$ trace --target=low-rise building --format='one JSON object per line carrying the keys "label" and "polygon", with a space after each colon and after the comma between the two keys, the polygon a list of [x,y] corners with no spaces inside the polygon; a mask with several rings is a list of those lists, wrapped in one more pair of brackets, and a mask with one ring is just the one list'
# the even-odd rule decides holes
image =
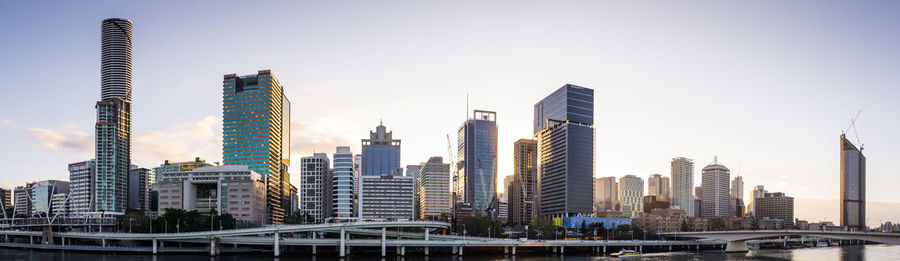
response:
{"label": "low-rise building", "polygon": [[632,218],[632,223],[636,228],[640,228],[647,231],[664,232],[672,232],[681,231],[681,226],[685,219],[687,218],[684,210],[680,209],[660,208],[656,208],[648,212],[641,213],[636,217]]}
{"label": "low-rise building", "polygon": [[261,175],[243,165],[228,165],[224,166],[211,166],[195,168],[189,171],[167,172],[162,175],[157,185],[159,196],[159,214],[163,216],[168,208],[190,211],[196,210],[202,214],[208,214],[215,210],[219,215],[229,213],[236,219],[251,224],[258,225],[262,224],[266,217],[265,199],[266,193],[265,181]]}
{"label": "low-rise building", "polygon": [[95,161],[94,159],[85,161],[68,164],[70,187],[70,191],[71,195],[68,203],[70,208],[71,213],[77,215],[86,213],[92,211],[91,209],[93,201],[94,189],[94,181],[96,174]]}
{"label": "low-rise building", "polygon": [[794,199],[791,197],[785,196],[785,194],[780,192],[775,192],[773,193],[764,193],[763,197],[756,198],[755,201],[756,216],[764,218],[767,217],[773,219],[780,219],[785,223],[784,226],[793,227],[794,215]]}
{"label": "low-rise building", "polygon": [[373,220],[414,220],[414,195],[415,179],[412,177],[388,175],[382,175],[378,176],[360,176],[360,200],[362,218]]}
{"label": "low-rise building", "polygon": [[643,212],[648,213],[655,209],[666,209],[670,208],[670,202],[667,196],[655,195],[650,195],[648,196],[644,196],[643,201]]}

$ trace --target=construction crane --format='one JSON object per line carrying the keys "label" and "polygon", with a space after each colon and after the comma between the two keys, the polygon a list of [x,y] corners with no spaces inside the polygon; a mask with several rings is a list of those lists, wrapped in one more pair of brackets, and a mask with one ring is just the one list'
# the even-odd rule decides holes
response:
{"label": "construction crane", "polygon": [[452,179],[451,189],[452,188],[455,192],[455,187],[458,179],[456,171],[456,165],[453,153],[451,140],[450,139],[449,134],[446,134],[447,143],[448,157],[448,161],[450,165],[450,171]]}
{"label": "construction crane", "polygon": [[855,117],[850,120],[850,124],[847,129],[841,134],[845,134],[850,131],[851,128],[854,132],[854,135],[857,141],[857,144],[859,144],[859,149],[863,151],[863,144],[859,138],[858,133],[857,129],[856,131],[855,123],[859,117],[862,111],[860,109],[856,115]]}

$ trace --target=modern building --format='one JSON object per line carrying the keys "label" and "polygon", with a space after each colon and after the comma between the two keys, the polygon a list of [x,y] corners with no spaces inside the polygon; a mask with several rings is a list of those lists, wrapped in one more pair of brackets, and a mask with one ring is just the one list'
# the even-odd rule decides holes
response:
{"label": "modern building", "polygon": [[32,214],[51,215],[54,213],[52,207],[52,199],[54,194],[62,193],[63,194],[68,195],[69,191],[69,181],[53,180],[43,180],[35,183],[30,187],[31,212]]}
{"label": "modern building", "polygon": [[332,216],[338,219],[347,219],[354,218],[353,179],[353,155],[350,150],[350,146],[338,146],[333,156],[333,161],[332,196],[331,200],[333,213]]}
{"label": "modern building", "polygon": [[775,192],[773,193],[765,193],[764,196],[756,199],[757,217],[765,218],[780,219],[784,221],[784,225],[788,227],[793,226],[794,216],[794,198],[792,197],[785,196],[785,194],[780,192]]}
{"label": "modern building", "polygon": [[508,194],[506,190],[506,188],[508,188],[510,183],[511,183],[514,178],[514,175],[507,175],[503,177],[502,189],[503,188],[504,189],[504,193],[499,193],[499,197],[500,199],[508,202]]}
{"label": "modern building", "polygon": [[280,224],[285,214],[285,209],[290,208],[290,175],[287,170],[290,165],[290,102],[284,94],[282,86],[270,70],[260,70],[255,74],[240,76],[233,74],[224,75],[223,86],[223,164],[228,165],[246,165],[251,170],[263,176],[266,182],[267,193],[266,204],[266,213],[270,215],[272,224]]}
{"label": "modern building", "polygon": [[318,223],[322,223],[327,216],[326,204],[331,205],[332,201],[328,196],[330,189],[326,181],[330,176],[330,161],[326,153],[314,153],[314,156],[305,157],[301,158],[300,186],[299,190],[300,198],[300,208],[301,213],[308,215]]}
{"label": "modern building", "polygon": [[253,171],[246,166],[236,165],[228,165],[226,166],[211,166],[201,167],[188,171],[169,172],[163,174],[157,182],[159,197],[159,215],[165,214],[168,209],[182,209],[188,211],[195,210],[205,215],[215,212],[219,215],[230,213],[235,219],[255,225],[261,225],[269,221],[265,211],[266,189],[265,180],[262,175]]}
{"label": "modern building", "polygon": [[724,218],[731,217],[733,213],[729,200],[730,188],[729,190],[730,170],[719,162],[715,156],[714,162],[704,167],[702,171],[701,217],[706,218],[710,218],[719,217]]}
{"label": "modern building", "polygon": [[866,223],[866,158],[862,152],[862,145],[858,148],[849,141],[844,134],[841,134],[841,189],[840,193],[841,203],[840,209],[841,211],[840,224],[853,230],[864,230],[867,228]]}
{"label": "modern building", "polygon": [[300,213],[299,209],[300,201],[298,189],[295,185],[291,184],[291,213],[295,213],[299,214]]}
{"label": "modern building", "polygon": [[595,150],[594,111],[594,90],[576,85],[566,84],[534,105],[534,127],[533,132],[538,142],[538,206],[539,216],[545,217],[588,216],[592,213],[593,186]]}
{"label": "modern building", "polygon": [[513,179],[507,187],[506,192],[508,199],[508,223],[514,225],[525,225],[529,224],[534,214],[534,207],[537,190],[537,141],[529,139],[519,139],[514,144],[514,170]]}
{"label": "modern building", "polygon": [[501,225],[502,224],[507,224],[508,220],[508,203],[506,199],[500,199],[498,203],[498,213],[497,218]]}
{"label": "modern building", "polygon": [[421,220],[437,220],[448,221],[451,213],[450,176],[450,163],[444,163],[442,157],[432,157],[426,162],[420,165],[420,174],[417,179],[416,190],[417,188],[418,210],[417,217]]}
{"label": "modern building", "polygon": [[110,18],[102,21],[101,30],[101,100],[96,103],[97,115],[95,129],[95,139],[96,175],[94,179],[94,211],[123,213],[127,207],[128,193],[128,179],[131,162],[131,150],[132,110],[131,106],[132,78],[132,22],[126,19]]}
{"label": "modern building", "polygon": [[13,209],[13,205],[12,204],[13,200],[12,193],[13,195],[12,190],[8,189],[0,188],[0,204],[3,208],[3,213],[6,213],[6,210]]}
{"label": "modern building", "polygon": [[618,203],[618,184],[614,175],[609,177],[595,178],[593,187],[594,191],[593,193],[594,211],[616,211],[616,206]]}
{"label": "modern building", "polygon": [[491,111],[475,110],[472,118],[467,119],[458,129],[458,147],[455,191],[459,201],[472,203],[475,215],[494,214],[490,208],[492,202],[496,196],[497,164],[497,151],[498,131],[496,121],[496,113]]}
{"label": "modern building", "polygon": [[416,191],[414,201],[415,202],[414,207],[414,212],[418,220],[421,212],[420,195],[419,179],[421,172],[422,165],[407,165],[404,177],[405,176],[412,177],[416,180],[414,191]]}
{"label": "modern building", "polygon": [[151,170],[146,168],[132,168],[129,175],[128,204],[128,209],[134,209],[144,211],[150,210],[150,182]]}
{"label": "modern building", "polygon": [[88,160],[85,161],[68,164],[70,186],[69,188],[71,195],[69,201],[70,210],[72,214],[83,214],[92,211],[92,207],[94,191],[95,165],[95,160]]}
{"label": "modern building", "polygon": [[162,174],[172,172],[180,172],[189,171],[199,167],[212,166],[212,164],[207,163],[204,158],[198,157],[194,157],[196,158],[192,161],[177,162],[166,160],[158,167],[153,167],[153,174],[150,179],[151,184],[156,182]]}
{"label": "modern building", "polygon": [[738,217],[742,217],[746,214],[745,210],[745,206],[742,198],[730,198],[730,206],[733,212],[733,216]]}
{"label": "modern building", "polygon": [[648,195],[643,197],[643,212],[648,213],[655,209],[666,209],[670,208],[670,203],[668,197],[664,196],[656,196]]}
{"label": "modern building", "polygon": [[38,182],[28,182],[24,185],[15,187],[14,192],[14,199],[15,203],[14,208],[14,215],[19,216],[31,216],[33,203],[30,197],[32,187]]}
{"label": "modern building", "polygon": [[370,132],[370,139],[362,139],[361,170],[361,176],[372,176],[391,175],[395,169],[400,168],[401,154],[401,139],[393,139],[392,135],[392,131],[386,131],[386,128],[381,122],[374,132]]}
{"label": "modern building", "polygon": [[695,217],[695,207],[693,198],[694,180],[693,176],[694,166],[693,160],[685,157],[677,157],[672,159],[671,164],[672,189],[673,195],[672,202],[672,206],[685,210],[686,217]]}
{"label": "modern building", "polygon": [[635,217],[643,210],[644,184],[644,180],[634,175],[627,175],[619,178],[619,201],[622,207],[622,212],[627,216]]}
{"label": "modern building", "polygon": [[663,196],[667,199],[671,197],[670,189],[671,191],[670,181],[669,177],[662,176],[661,174],[652,174],[648,179],[648,196]]}
{"label": "modern building", "polygon": [[743,188],[744,184],[743,180],[741,176],[735,176],[731,183],[731,188],[730,197],[732,198],[743,199]]}
{"label": "modern building", "polygon": [[398,221],[407,220],[414,220],[414,193],[415,181],[412,177],[388,175],[374,176],[364,174],[361,178],[360,190],[361,192],[359,201],[361,206],[362,219],[373,220],[394,220]]}
{"label": "modern building", "polygon": [[50,216],[68,216],[71,214],[71,210],[69,202],[69,193],[65,192],[57,193],[51,195],[50,201],[51,207],[51,211]]}
{"label": "modern building", "polygon": [[756,204],[756,199],[763,197],[767,192],[764,187],[764,185],[756,185],[751,193],[751,198],[749,203],[747,212],[755,214],[756,213],[756,209],[755,202]]}

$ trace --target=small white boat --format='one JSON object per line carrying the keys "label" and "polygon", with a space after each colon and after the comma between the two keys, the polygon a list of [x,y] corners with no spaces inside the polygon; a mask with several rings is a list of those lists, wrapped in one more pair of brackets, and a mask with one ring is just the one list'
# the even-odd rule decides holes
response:
{"label": "small white boat", "polygon": [[816,244],[816,247],[828,247],[829,245],[829,243],[824,241],[821,241]]}
{"label": "small white boat", "polygon": [[620,250],[620,251],[616,253],[613,253],[609,256],[614,257],[621,257],[636,256],[640,256],[642,252],[638,252],[633,250]]}

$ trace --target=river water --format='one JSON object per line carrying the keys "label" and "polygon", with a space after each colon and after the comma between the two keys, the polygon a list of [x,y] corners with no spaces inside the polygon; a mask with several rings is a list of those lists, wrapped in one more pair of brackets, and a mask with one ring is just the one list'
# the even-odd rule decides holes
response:
{"label": "river water", "polygon": [[[872,245],[860,246],[851,246],[795,249],[783,250],[758,250],[737,254],[726,254],[719,251],[652,253],[638,257],[622,258],[626,260],[808,260],[817,261],[840,260],[870,260],[874,261],[889,260],[900,260],[900,246],[892,245]],[[57,252],[53,251],[0,248],[0,260],[78,261],[82,260],[91,261],[121,260],[152,261],[197,260],[212,261],[299,260],[332,261],[341,260],[334,256],[326,255],[315,257],[301,253],[286,253],[283,257],[273,258],[270,253],[238,254],[228,254],[217,257],[211,257],[204,255],[180,255],[168,254],[155,256],[143,254],[100,253],[74,252]],[[384,260],[375,254],[360,254],[349,256],[343,261],[376,261],[380,260],[391,261],[413,261],[417,260],[438,261],[488,260],[499,261],[565,261],[588,260],[619,260],[615,258],[591,255],[586,253],[572,253],[565,256],[557,256],[549,254],[533,253],[528,254],[522,253],[515,257],[499,255],[476,254],[459,257],[437,254],[427,257],[419,255],[409,255],[405,257],[390,256]]]}

